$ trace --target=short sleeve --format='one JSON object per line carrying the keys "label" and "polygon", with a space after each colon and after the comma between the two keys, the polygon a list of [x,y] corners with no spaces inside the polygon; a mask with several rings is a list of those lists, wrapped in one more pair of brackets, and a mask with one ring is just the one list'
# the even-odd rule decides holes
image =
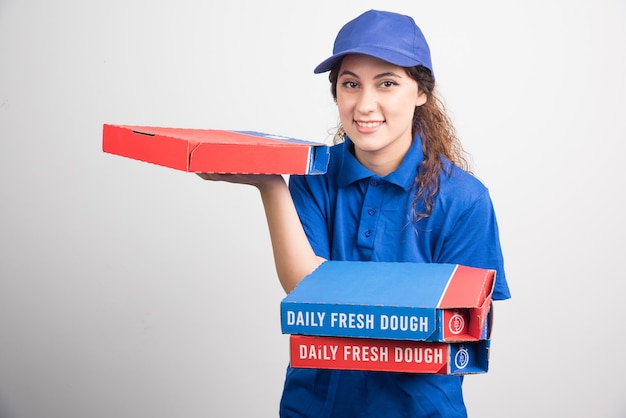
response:
{"label": "short sleeve", "polygon": [[292,175],[289,179],[289,187],[294,204],[305,232],[316,255],[330,260],[330,239],[329,227],[330,223],[328,207],[328,192],[324,186],[325,182],[322,176],[316,176]]}
{"label": "short sleeve", "polygon": [[461,264],[476,267],[496,270],[496,282],[492,299],[498,300],[507,299],[511,297],[504,269],[504,263],[499,236],[499,230],[493,205],[487,189],[483,193],[456,219],[454,224],[444,238],[444,244],[441,252],[437,258],[437,262]]}

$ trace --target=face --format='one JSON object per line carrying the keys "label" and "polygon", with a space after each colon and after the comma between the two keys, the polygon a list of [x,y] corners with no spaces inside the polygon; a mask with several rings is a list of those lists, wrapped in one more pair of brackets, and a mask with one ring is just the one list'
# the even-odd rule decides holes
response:
{"label": "face", "polygon": [[379,175],[385,175],[397,168],[412,143],[412,120],[416,105],[420,106],[426,102],[426,95],[418,89],[417,82],[408,76],[403,68],[369,56],[361,55],[348,55],[343,60],[338,73],[337,86],[337,102],[341,123],[346,133],[355,145],[355,155],[362,164]]}

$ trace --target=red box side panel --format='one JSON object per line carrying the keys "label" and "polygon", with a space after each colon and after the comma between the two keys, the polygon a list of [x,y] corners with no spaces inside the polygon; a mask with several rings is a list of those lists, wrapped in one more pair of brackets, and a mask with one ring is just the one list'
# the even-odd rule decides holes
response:
{"label": "red box side panel", "polygon": [[470,309],[447,309],[442,311],[442,319],[443,341],[455,341],[472,340],[476,338],[470,334],[470,323],[471,322]]}
{"label": "red box side panel", "polygon": [[[481,339],[491,305],[491,296],[495,282],[495,271],[480,269],[459,265],[456,270],[443,297],[439,307],[444,310],[444,322],[444,340],[451,341],[466,339]],[[468,323],[463,325],[467,328],[462,334],[455,335],[451,330],[455,324],[459,324],[460,319],[451,317],[455,311],[465,307],[470,308],[466,310]]]}
{"label": "red box side panel", "polygon": [[237,144],[215,144],[201,143],[191,152],[189,171],[194,172],[235,173],[265,173],[282,172],[296,174],[306,174],[308,168],[304,162],[308,161],[310,152],[308,148],[287,146],[281,147],[272,146],[262,147],[255,147]]}
{"label": "red box side panel", "polygon": [[104,125],[103,130],[103,151],[109,153],[159,165],[180,170],[187,171],[188,153],[188,145],[187,141],[175,138],[140,133],[123,127],[111,125]]}
{"label": "red box side panel", "polygon": [[291,367],[303,368],[385,371],[417,373],[446,374],[448,370],[449,358],[449,345],[444,343],[387,340],[339,337],[328,337],[297,335],[290,335],[290,345]]}

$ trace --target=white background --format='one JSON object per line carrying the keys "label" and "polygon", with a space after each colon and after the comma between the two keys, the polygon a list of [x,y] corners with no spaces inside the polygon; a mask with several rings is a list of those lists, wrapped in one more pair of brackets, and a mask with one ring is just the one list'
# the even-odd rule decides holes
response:
{"label": "white background", "polygon": [[276,417],[287,361],[287,338],[280,333],[279,304],[284,295],[275,274],[259,193],[247,186],[205,182],[195,176],[101,152],[102,123],[198,128],[254,130],[325,142],[337,118],[325,75],[314,75],[311,69],[330,54],[335,34],[344,23],[371,7],[411,14],[429,39],[438,83],[466,148],[473,157],[475,174],[489,187],[498,214],[512,300],[497,304],[490,372],[465,378],[466,400],[471,417],[626,417],[623,260],[625,247],[624,100],[626,93],[626,4],[623,0],[502,2],[496,1],[233,1],[224,2],[123,0],[87,1],[0,0],[0,418]]}

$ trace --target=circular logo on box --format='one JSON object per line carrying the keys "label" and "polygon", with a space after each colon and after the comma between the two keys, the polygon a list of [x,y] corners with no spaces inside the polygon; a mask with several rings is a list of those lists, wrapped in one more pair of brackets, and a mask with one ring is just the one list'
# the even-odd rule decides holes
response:
{"label": "circular logo on box", "polygon": [[461,346],[455,356],[455,366],[459,369],[464,369],[469,363],[470,359],[470,355],[468,350],[462,346]]}
{"label": "circular logo on box", "polygon": [[455,312],[450,319],[448,325],[449,330],[451,333],[456,335],[462,332],[465,327],[465,321],[462,315],[457,312]]}

